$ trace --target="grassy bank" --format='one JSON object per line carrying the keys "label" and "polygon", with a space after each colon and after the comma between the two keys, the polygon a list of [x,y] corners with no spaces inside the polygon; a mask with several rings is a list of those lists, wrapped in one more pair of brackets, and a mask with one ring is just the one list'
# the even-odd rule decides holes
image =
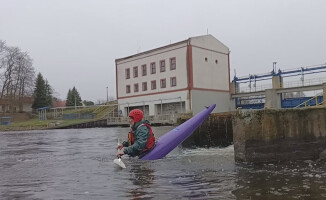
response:
{"label": "grassy bank", "polygon": [[[112,113],[117,107],[111,106],[93,106],[89,107],[74,109],[75,108],[61,110],[60,112],[57,112],[57,116],[55,118],[53,111],[47,113],[47,120],[39,120],[37,114],[31,115],[33,114],[25,114],[24,117],[18,117],[18,114],[12,114],[8,113],[2,116],[13,116],[12,122],[8,125],[0,125],[0,132],[7,131],[14,131],[35,130],[50,129],[55,128],[64,127],[77,124],[104,119],[106,118],[108,114]],[[79,116],[83,114],[94,114],[95,117],[92,119],[63,119],[64,114],[76,114]]]}

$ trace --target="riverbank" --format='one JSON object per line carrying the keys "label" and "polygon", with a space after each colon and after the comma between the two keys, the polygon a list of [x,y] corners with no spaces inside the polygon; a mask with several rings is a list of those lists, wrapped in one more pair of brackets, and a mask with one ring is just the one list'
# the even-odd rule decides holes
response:
{"label": "riverbank", "polygon": [[37,130],[41,130],[52,129],[63,128],[65,127],[74,125],[88,122],[92,121],[96,121],[94,120],[85,119],[65,120],[45,120],[41,121],[37,119],[29,119],[29,120],[17,122],[18,121],[9,123],[11,124],[6,125],[2,125],[0,126],[0,130],[1,132],[10,131],[18,131]]}
{"label": "riverbank", "polygon": [[115,109],[114,105],[110,106],[110,105],[99,106],[85,107],[75,109],[73,108],[69,108],[65,109],[60,112],[50,113],[50,112],[46,115],[47,120],[39,120],[38,114],[32,113],[1,113],[1,117],[11,118],[9,123],[0,123],[0,132],[9,131],[17,131],[36,130],[40,130],[62,128],[69,127],[80,124],[86,123],[90,123],[100,121],[106,119],[106,116],[110,113]]}

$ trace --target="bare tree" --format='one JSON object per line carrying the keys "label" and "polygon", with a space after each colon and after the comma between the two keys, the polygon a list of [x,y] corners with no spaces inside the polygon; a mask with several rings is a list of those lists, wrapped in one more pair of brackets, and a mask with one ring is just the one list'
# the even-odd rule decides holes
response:
{"label": "bare tree", "polygon": [[22,108],[24,97],[31,96],[32,92],[35,75],[34,69],[32,65],[33,63],[30,57],[27,52],[23,52],[17,47],[10,47],[6,46],[4,42],[0,40],[0,99],[6,99],[11,104],[10,107],[12,108],[14,104],[19,104],[20,110],[22,110]]}

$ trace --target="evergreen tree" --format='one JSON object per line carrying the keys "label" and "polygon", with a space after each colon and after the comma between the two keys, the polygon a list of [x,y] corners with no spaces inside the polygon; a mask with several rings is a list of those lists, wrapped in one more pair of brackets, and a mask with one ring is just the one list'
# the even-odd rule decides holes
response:
{"label": "evergreen tree", "polygon": [[68,91],[66,102],[66,106],[73,106],[74,105],[74,101],[72,97],[72,93],[70,88]]}
{"label": "evergreen tree", "polygon": [[33,109],[37,109],[38,108],[52,106],[52,91],[50,86],[47,81],[45,81],[41,73],[40,72],[37,76],[37,77],[34,90],[34,102],[32,106]]}
{"label": "evergreen tree", "polygon": [[82,100],[79,94],[79,93],[75,87],[74,86],[72,90],[69,89],[67,96],[66,106],[82,106]]}
{"label": "evergreen tree", "polygon": [[46,101],[47,105],[52,107],[53,105],[53,95],[52,97],[53,92],[52,88],[49,84],[47,80],[45,82],[46,98]]}
{"label": "evergreen tree", "polygon": [[83,104],[86,106],[91,106],[95,105],[94,102],[85,100],[84,99]]}

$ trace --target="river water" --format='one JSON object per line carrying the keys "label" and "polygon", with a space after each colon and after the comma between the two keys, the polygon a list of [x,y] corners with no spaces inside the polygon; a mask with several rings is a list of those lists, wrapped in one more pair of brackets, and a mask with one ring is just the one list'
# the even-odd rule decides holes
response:
{"label": "river water", "polygon": [[[120,169],[112,162],[115,158],[118,138],[123,139],[127,137],[128,128],[95,128],[93,129],[74,129],[19,132],[8,132],[0,133],[0,199],[326,199],[326,167],[325,162],[306,161],[282,163],[270,163],[257,165],[247,164],[235,164],[233,146],[222,148],[206,148],[184,149],[178,147],[164,158],[156,161],[142,161],[135,158],[123,157],[123,161],[128,168]],[[173,127],[153,127],[154,133],[158,136],[173,129]]]}

